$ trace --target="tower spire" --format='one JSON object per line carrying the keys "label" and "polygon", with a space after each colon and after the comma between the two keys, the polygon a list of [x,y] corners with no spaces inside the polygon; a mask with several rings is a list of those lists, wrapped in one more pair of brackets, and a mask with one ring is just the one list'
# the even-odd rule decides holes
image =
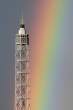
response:
{"label": "tower spire", "polygon": [[23,14],[22,14],[20,26],[20,28],[25,28],[24,21]]}
{"label": "tower spire", "polygon": [[24,23],[23,14],[22,14],[20,26],[19,33],[19,35],[25,35],[26,34],[25,27]]}
{"label": "tower spire", "polygon": [[24,20],[23,15],[22,13],[21,24],[24,24]]}

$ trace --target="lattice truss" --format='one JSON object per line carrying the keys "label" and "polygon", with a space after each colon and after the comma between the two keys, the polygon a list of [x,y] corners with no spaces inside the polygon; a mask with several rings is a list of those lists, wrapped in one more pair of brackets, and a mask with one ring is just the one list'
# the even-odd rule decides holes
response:
{"label": "lattice truss", "polygon": [[16,37],[16,47],[15,62],[15,66],[16,70],[15,75],[15,109],[18,110],[29,110],[30,108],[30,79],[29,64],[29,43],[28,39],[29,40],[27,35],[19,36],[18,34]]}

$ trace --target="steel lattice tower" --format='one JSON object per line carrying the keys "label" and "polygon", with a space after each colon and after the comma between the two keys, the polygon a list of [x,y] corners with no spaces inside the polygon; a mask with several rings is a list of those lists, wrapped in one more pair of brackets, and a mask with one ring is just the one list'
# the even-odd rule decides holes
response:
{"label": "steel lattice tower", "polygon": [[23,22],[20,24],[20,28],[18,34],[16,35],[15,46],[15,110],[30,110],[30,79],[29,64],[29,35],[26,34],[25,26]]}

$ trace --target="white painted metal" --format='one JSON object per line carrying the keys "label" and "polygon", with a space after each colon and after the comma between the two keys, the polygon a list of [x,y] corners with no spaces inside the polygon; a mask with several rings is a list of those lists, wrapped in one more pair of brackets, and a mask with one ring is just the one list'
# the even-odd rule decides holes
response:
{"label": "white painted metal", "polygon": [[28,40],[27,37],[29,37],[25,34],[25,30],[24,28],[20,28],[18,34],[16,35],[15,48],[15,110],[29,110],[30,108],[30,83],[29,85],[30,79],[29,64],[29,45],[27,41]]}

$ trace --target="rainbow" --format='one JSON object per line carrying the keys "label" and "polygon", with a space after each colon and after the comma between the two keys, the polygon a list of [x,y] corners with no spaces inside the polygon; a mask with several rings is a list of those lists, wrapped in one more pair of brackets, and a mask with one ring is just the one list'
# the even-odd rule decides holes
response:
{"label": "rainbow", "polygon": [[67,11],[68,1],[66,0],[36,0],[36,6],[34,12],[34,19],[32,19],[31,26],[31,68],[32,78],[31,85],[32,85],[31,90],[31,110],[52,110],[54,106],[54,104],[53,104],[55,100],[58,100],[57,90],[59,90],[58,92],[60,91],[59,84],[60,86],[60,82],[59,79],[61,70],[60,69],[60,64],[62,59],[62,55],[63,53],[61,51],[64,45],[63,46],[63,42],[66,37],[65,35],[64,37],[64,31],[66,23]]}

